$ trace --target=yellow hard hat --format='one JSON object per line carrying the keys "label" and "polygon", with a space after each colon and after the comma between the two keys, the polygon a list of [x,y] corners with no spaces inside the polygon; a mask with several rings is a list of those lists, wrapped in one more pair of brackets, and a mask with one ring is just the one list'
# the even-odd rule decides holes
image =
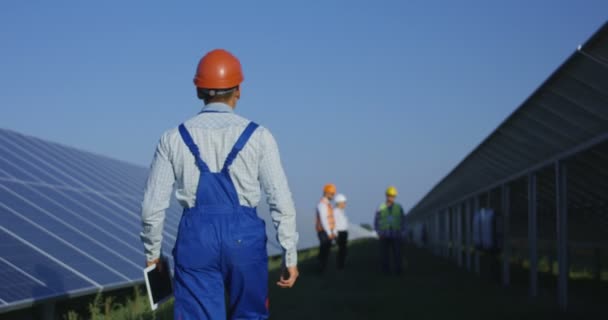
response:
{"label": "yellow hard hat", "polygon": [[386,195],[389,196],[396,197],[398,195],[398,191],[397,190],[394,186],[389,186],[386,191]]}

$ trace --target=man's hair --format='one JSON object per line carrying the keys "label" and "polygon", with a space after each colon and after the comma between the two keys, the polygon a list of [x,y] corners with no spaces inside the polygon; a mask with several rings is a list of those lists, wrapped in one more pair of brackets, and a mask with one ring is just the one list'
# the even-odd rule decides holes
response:
{"label": "man's hair", "polygon": [[232,98],[239,87],[237,86],[232,88],[226,89],[215,89],[197,88],[197,95],[199,99],[203,100],[205,105],[210,103],[221,102],[228,102]]}

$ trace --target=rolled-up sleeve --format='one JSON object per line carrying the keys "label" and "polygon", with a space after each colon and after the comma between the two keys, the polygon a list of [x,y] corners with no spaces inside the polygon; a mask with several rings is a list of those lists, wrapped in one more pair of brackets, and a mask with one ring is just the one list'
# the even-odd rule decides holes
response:
{"label": "rolled-up sleeve", "polygon": [[165,211],[169,206],[175,177],[169,154],[168,134],[164,134],[161,138],[157,146],[152,163],[144,194],[144,198],[142,202],[141,215],[143,231],[140,234],[141,241],[143,242],[145,254],[148,261],[152,261],[160,256],[163,228],[165,216]]}
{"label": "rolled-up sleeve", "polygon": [[277,239],[279,244],[283,250],[283,261],[285,266],[289,267],[297,265],[297,251],[298,235],[296,227],[296,211],[286,176],[281,163],[278,147],[274,138],[268,130],[265,129],[261,131],[261,149],[259,167],[259,178],[261,186],[265,193],[269,207],[272,220],[277,232]]}

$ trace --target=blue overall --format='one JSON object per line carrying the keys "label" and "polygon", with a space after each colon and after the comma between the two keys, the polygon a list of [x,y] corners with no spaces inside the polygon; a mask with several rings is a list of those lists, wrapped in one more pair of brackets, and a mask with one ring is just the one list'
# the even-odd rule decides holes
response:
{"label": "blue overall", "polygon": [[175,264],[174,297],[175,295],[174,318],[183,320],[196,319],[226,319],[226,311],[230,319],[267,319],[268,277],[268,258],[266,248],[265,222],[257,216],[256,208],[241,206],[235,187],[229,173],[230,166],[258,126],[252,122],[245,129],[228,155],[220,172],[211,172],[200,156],[199,149],[183,124],[179,126],[180,135],[194,157],[201,175],[197,189],[195,206],[184,210],[178,229],[178,234],[173,253]]}

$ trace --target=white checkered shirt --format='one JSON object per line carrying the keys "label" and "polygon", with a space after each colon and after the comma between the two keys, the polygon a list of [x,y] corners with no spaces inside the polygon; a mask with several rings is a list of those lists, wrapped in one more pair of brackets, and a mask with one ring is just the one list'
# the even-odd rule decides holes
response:
{"label": "white checkered shirt", "polygon": [[[286,266],[295,266],[297,262],[297,248],[298,234],[296,230],[296,212],[286,177],[281,163],[277,143],[267,128],[259,127],[231,165],[230,174],[236,188],[241,206],[257,207],[261,197],[261,189],[266,193],[272,219],[276,229],[278,241],[284,251],[284,261]],[[165,211],[169,205],[172,191],[175,183],[177,201],[184,207],[194,207],[199,177],[199,171],[195,164],[193,156],[182,140],[178,130],[174,128],[163,134],[156,149],[145,191],[144,199],[142,203],[142,217],[143,229],[141,236],[145,249],[146,257],[150,261],[159,257],[160,252]],[[214,111],[214,113],[202,113],[186,121],[185,125],[195,142],[199,147],[202,158],[212,172],[220,171],[228,154],[238,138],[250,121],[234,113],[229,105],[218,103],[212,103],[204,106],[203,111]]]}

